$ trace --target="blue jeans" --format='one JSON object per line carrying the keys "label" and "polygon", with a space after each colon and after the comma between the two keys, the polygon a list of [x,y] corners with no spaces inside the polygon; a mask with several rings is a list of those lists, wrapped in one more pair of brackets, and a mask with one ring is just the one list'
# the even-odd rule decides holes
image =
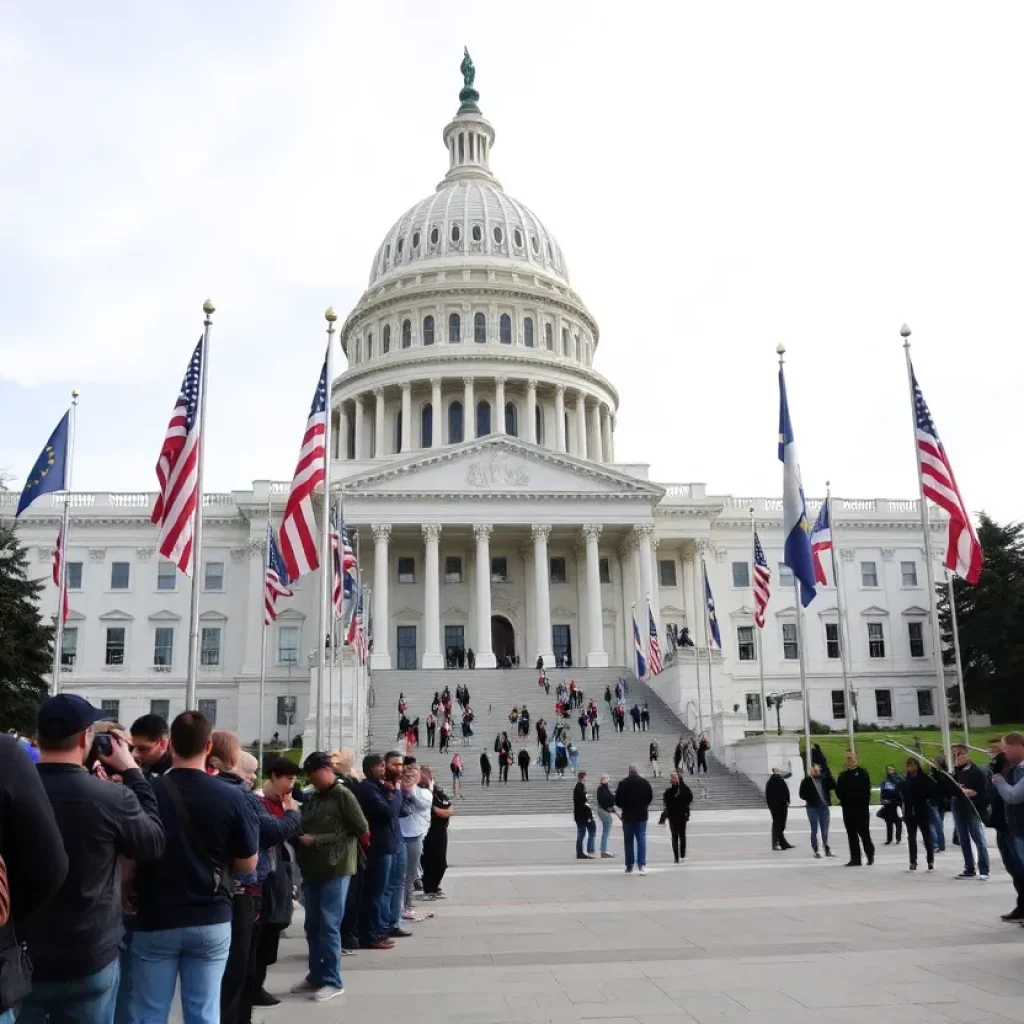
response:
{"label": "blue jeans", "polygon": [[811,829],[810,843],[813,851],[818,853],[818,833],[820,829],[822,843],[827,849],[829,845],[830,811],[828,806],[816,807],[807,806],[806,810]]}
{"label": "blue jeans", "polygon": [[361,942],[371,942],[386,937],[390,929],[390,903],[388,889],[388,884],[393,858],[393,854],[372,854],[368,859],[367,866],[362,880],[363,888],[361,908]]}
{"label": "blue jeans", "polygon": [[323,883],[303,882],[305,906],[305,931],[308,948],[308,971],[306,980],[318,986],[343,987],[340,965],[341,955],[341,927],[350,879],[346,876]]}
{"label": "blue jeans", "polygon": [[991,870],[984,825],[977,815],[968,815],[955,806],[953,812],[954,823],[958,834],[966,872],[974,873],[976,869],[974,852],[971,845],[972,841],[977,848],[977,867],[981,875],[988,875]]}
{"label": "blue jeans", "polygon": [[407,859],[407,852],[404,842],[400,840],[398,848],[393,857],[389,873],[386,893],[388,931],[399,927],[401,923],[401,914],[404,909],[405,883],[405,878]]}
{"label": "blue jeans", "polygon": [[945,848],[944,825],[944,814],[933,804],[930,805],[931,824],[931,828],[933,839],[933,844],[937,852],[942,852]]}
{"label": "blue jeans", "polygon": [[133,1024],[131,1013],[132,994],[133,990],[132,977],[131,947],[133,932],[126,929],[122,941],[120,949],[120,978],[117,993],[114,1024]]}
{"label": "blue jeans", "polygon": [[181,1003],[183,1024],[219,1024],[221,983],[228,956],[231,937],[231,923],[225,923],[154,931],[135,931],[132,938],[133,995],[132,1012],[134,1024],[167,1024],[176,986],[180,975]]}
{"label": "blue jeans", "polygon": [[602,828],[600,842],[600,851],[603,855],[608,852],[608,842],[612,826],[612,813],[598,810],[598,816],[601,821]]}
{"label": "blue jeans", "polygon": [[642,868],[646,868],[646,841],[647,821],[630,822],[622,821],[625,856],[625,864],[627,871],[632,871],[635,864]]}
{"label": "blue jeans", "polygon": [[576,853],[578,857],[584,855],[583,844],[584,836],[587,836],[587,853],[593,854],[595,849],[596,824],[592,819],[583,824],[577,823]]}
{"label": "blue jeans", "polygon": [[91,975],[67,981],[41,982],[34,983],[30,994],[24,1001],[17,1020],[26,1024],[82,1024],[113,1024],[119,976],[119,963],[116,959],[101,970]]}

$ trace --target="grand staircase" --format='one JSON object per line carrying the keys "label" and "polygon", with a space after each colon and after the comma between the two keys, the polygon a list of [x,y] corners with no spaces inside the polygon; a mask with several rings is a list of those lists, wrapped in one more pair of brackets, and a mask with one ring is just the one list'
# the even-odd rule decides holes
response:
{"label": "grand staircase", "polygon": [[[613,784],[626,775],[629,763],[639,764],[642,774],[650,778],[649,743],[657,739],[660,749],[660,765],[665,779],[652,780],[657,805],[671,769],[673,752],[680,737],[691,735],[648,686],[629,680],[626,706],[649,704],[651,726],[647,732],[632,732],[632,722],[627,713],[625,733],[615,732],[603,698],[606,685],[613,687],[623,671],[617,668],[556,670],[550,673],[551,695],[538,686],[534,669],[505,669],[390,671],[373,673],[369,750],[382,754],[393,748],[404,750],[404,743],[396,743],[399,695],[404,693],[410,719],[421,717],[420,746],[413,752],[420,762],[432,768],[439,783],[451,794],[450,758],[458,749],[465,766],[460,814],[554,813],[571,815],[574,779],[570,769],[560,781],[553,772],[547,781],[537,761],[539,754],[533,725],[540,716],[547,720],[550,732],[555,720],[554,709],[556,683],[573,679],[583,690],[586,704],[593,697],[599,708],[601,724],[599,741],[581,741],[576,711],[571,718],[569,735],[580,752],[579,767],[588,772],[588,787],[593,795],[602,772],[608,772]],[[763,808],[763,795],[749,779],[731,772],[709,756],[708,775],[684,776],[694,793],[694,809]],[[434,692],[449,687],[453,694],[458,683],[469,686],[474,734],[467,747],[463,745],[458,704],[452,709],[455,724],[450,751],[444,754],[428,747],[425,724]],[[510,768],[508,785],[500,783],[493,747],[496,734],[507,730],[516,756],[524,745],[531,755],[530,782],[521,781],[517,763]],[[521,710],[525,703],[531,714],[531,736],[521,742],[507,719],[513,705]],[[492,762],[491,786],[482,788],[479,757],[486,750]]]}

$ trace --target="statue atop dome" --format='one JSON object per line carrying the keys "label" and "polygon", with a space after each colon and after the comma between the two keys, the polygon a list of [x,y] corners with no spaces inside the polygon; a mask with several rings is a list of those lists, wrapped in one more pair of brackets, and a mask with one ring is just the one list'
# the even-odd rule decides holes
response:
{"label": "statue atop dome", "polygon": [[460,70],[463,77],[464,85],[459,94],[461,104],[457,114],[474,113],[479,114],[480,112],[477,102],[479,98],[479,93],[474,87],[476,70],[467,47],[464,47],[464,56],[460,66]]}
{"label": "statue atop dome", "polygon": [[460,68],[464,81],[464,88],[471,89],[474,84],[476,71],[467,47],[464,47],[464,56]]}

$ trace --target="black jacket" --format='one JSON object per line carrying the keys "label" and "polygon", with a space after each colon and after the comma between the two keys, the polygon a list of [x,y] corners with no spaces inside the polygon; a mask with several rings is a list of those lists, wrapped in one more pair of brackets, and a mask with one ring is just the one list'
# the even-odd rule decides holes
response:
{"label": "black jacket", "polygon": [[961,786],[975,791],[976,796],[972,798],[967,797],[961,790],[957,792],[955,798],[964,808],[967,802],[971,802],[981,818],[985,821],[989,811],[988,785],[989,779],[987,771],[972,763],[954,769],[954,777]]}
{"label": "black jacket", "polygon": [[524,749],[521,749],[518,755],[518,764],[521,769],[529,767],[531,759],[529,752]]}
{"label": "black jacket", "polygon": [[653,799],[653,792],[650,782],[638,775],[630,775],[619,782],[615,795],[615,803],[621,810],[621,821],[628,822],[648,821],[648,808]]}
{"label": "black jacket", "polygon": [[482,774],[487,775],[491,773],[492,769],[491,763],[486,751],[481,753],[480,758],[480,765]]}
{"label": "black jacket", "polygon": [[577,825],[584,825],[593,820],[593,813],[588,801],[585,785],[582,781],[578,781],[574,789],[573,797],[574,803],[574,819]]}
{"label": "black jacket", "polygon": [[765,789],[766,801],[769,807],[778,807],[787,806],[790,802],[790,793],[788,785],[781,775],[774,773],[768,777]]}
{"label": "black jacket", "polygon": [[904,808],[904,817],[908,822],[919,821],[927,826],[930,819],[930,804],[934,803],[936,796],[936,785],[932,778],[919,771],[916,775],[907,775],[903,780],[900,787]]}
{"label": "black jacket", "polygon": [[687,822],[690,815],[690,808],[693,798],[692,792],[686,784],[681,781],[679,787],[671,786],[666,789],[663,795],[664,810],[661,817],[662,822],[667,819],[675,824]]}
{"label": "black jacket", "polygon": [[801,782],[798,792],[799,798],[804,801],[805,805],[812,808],[825,807],[831,805],[831,794],[835,787],[831,779],[822,774],[819,777],[825,797],[823,801],[810,776],[806,776]]}
{"label": "black jacket", "polygon": [[854,769],[847,769],[840,773],[836,781],[835,790],[843,809],[858,810],[866,809],[870,806],[871,790],[871,781],[868,773],[862,766]]}
{"label": "black jacket", "polygon": [[608,783],[601,783],[596,792],[598,807],[602,810],[609,812],[615,811],[615,798],[611,791]]}
{"label": "black jacket", "polygon": [[69,861],[68,875],[56,898],[29,918],[18,937],[28,945],[35,981],[64,981],[97,973],[118,957],[123,931],[118,855],[142,862],[157,860],[164,852],[165,836],[153,790],[139,768],[124,772],[122,785],[100,780],[78,766],[67,764],[40,764],[36,767],[52,806]]}

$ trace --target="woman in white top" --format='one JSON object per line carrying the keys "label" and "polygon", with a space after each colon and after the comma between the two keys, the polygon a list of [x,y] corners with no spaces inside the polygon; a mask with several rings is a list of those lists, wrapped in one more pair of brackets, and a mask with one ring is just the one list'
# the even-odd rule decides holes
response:
{"label": "woman in white top", "polygon": [[419,877],[423,839],[429,829],[433,794],[433,781],[421,776],[418,765],[413,764],[405,766],[402,785],[405,802],[412,805],[412,812],[399,818],[400,829],[406,849],[406,863],[404,908],[401,918],[414,921],[423,919],[413,911],[414,882]]}

